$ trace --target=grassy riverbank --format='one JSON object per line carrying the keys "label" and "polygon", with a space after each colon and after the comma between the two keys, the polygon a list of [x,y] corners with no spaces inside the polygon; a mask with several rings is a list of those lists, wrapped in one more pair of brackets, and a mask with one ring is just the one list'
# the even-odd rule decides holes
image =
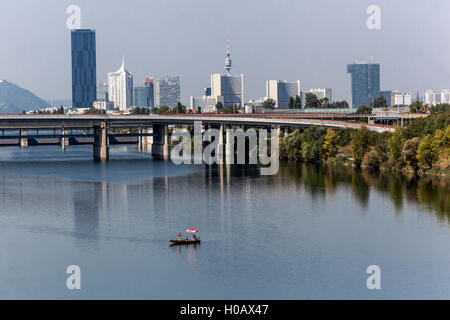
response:
{"label": "grassy riverbank", "polygon": [[385,132],[380,134],[364,127],[358,130],[352,129],[342,129],[336,130],[319,127],[310,127],[302,133],[297,130],[280,138],[280,159],[299,161],[334,164],[339,164],[357,167],[367,171],[399,171],[410,174],[419,175],[439,176],[445,179],[450,179],[450,112],[441,114],[433,114],[426,118],[415,120],[406,127],[397,129],[394,133]]}

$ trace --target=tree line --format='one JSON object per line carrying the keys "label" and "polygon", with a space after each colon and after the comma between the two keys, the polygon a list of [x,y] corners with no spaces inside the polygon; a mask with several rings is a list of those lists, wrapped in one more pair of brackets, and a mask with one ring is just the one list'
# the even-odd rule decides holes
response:
{"label": "tree line", "polygon": [[280,140],[280,158],[297,161],[318,162],[340,162],[345,163],[368,170],[397,170],[418,173],[424,173],[432,171],[449,173],[450,167],[450,113],[435,113],[426,118],[413,120],[406,128],[397,128],[395,132],[389,132],[379,133],[371,131],[364,126],[360,130],[350,129],[340,129],[336,130],[315,126],[310,127],[303,132],[297,130],[292,133],[284,135]]}

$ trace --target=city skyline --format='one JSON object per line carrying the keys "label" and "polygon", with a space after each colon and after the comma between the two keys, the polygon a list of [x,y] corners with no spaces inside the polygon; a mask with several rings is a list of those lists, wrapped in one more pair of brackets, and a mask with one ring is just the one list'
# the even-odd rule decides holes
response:
{"label": "city skyline", "polygon": [[[139,83],[148,76],[156,77],[168,74],[180,74],[182,81],[182,103],[188,104],[189,95],[200,96],[203,88],[208,86],[209,74],[223,70],[224,44],[228,38],[232,44],[235,74],[243,73],[246,78],[246,99],[257,99],[263,95],[265,81],[272,79],[301,79],[303,88],[333,88],[333,99],[350,101],[350,78],[346,71],[346,64],[373,56],[375,61],[383,66],[380,90],[397,90],[407,92],[424,92],[431,87],[439,90],[450,87],[450,62],[440,58],[450,52],[450,45],[443,42],[436,42],[431,50],[426,49],[418,40],[426,34],[445,35],[450,27],[439,28],[434,22],[435,18],[450,8],[450,4],[442,1],[427,7],[413,1],[394,4],[379,0],[383,22],[381,30],[368,30],[366,25],[368,1],[353,1],[345,8],[333,3],[323,6],[319,3],[285,1],[259,6],[244,3],[234,17],[213,19],[206,14],[219,4],[202,1],[193,1],[189,4],[178,2],[169,6],[161,2],[141,4],[148,12],[155,27],[171,17],[169,8],[177,7],[175,14],[181,21],[172,25],[167,23],[147,44],[137,41],[149,28],[138,28],[146,25],[145,10],[135,11],[132,5],[119,4],[111,6],[111,14],[101,14],[98,8],[106,3],[101,1],[94,4],[81,0],[82,27],[96,29],[97,39],[97,82],[107,82],[107,73],[115,68],[118,59],[126,55],[130,70],[135,71],[135,78]],[[66,25],[68,1],[52,2],[56,4],[38,12],[31,1],[23,1],[21,6],[14,3],[1,3],[2,12],[17,13],[20,9],[24,17],[16,28],[11,28],[11,21],[6,17],[0,24],[11,32],[0,36],[1,41],[8,44],[5,51],[0,54],[3,67],[1,77],[28,89],[44,99],[66,99],[71,97],[70,64],[70,38]],[[118,14],[128,8],[139,15],[134,19],[127,19],[121,24],[113,24],[106,16]],[[287,17],[276,24],[264,23],[261,18],[270,12],[278,13],[281,9]],[[331,21],[324,26],[308,17],[308,13],[320,11]],[[204,24],[186,22],[193,10]],[[233,10],[240,6],[237,1],[230,1],[228,10]],[[421,27],[410,24],[415,18],[422,20]],[[28,40],[23,42],[10,40],[18,37]],[[129,37],[130,32],[136,33],[137,37]],[[241,22],[243,15],[250,21]],[[47,32],[40,32],[36,25],[42,28]],[[183,32],[179,31],[180,24],[184,26]],[[44,70],[53,70],[47,76]],[[355,18],[345,20],[346,15]],[[28,4],[27,10],[21,9]]]}

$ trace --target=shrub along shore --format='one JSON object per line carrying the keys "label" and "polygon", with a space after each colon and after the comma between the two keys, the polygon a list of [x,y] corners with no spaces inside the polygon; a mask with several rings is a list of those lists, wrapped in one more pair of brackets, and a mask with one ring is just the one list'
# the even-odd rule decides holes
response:
{"label": "shrub along shore", "polygon": [[302,133],[298,130],[280,137],[280,158],[287,160],[334,164],[340,164],[349,165],[371,171],[384,170],[398,171],[423,175],[435,175],[450,178],[450,112],[441,114],[433,114],[425,118],[415,120],[406,127],[398,127],[395,132],[378,133],[363,127],[359,130],[351,129],[327,129],[323,127],[314,126],[307,129]]}

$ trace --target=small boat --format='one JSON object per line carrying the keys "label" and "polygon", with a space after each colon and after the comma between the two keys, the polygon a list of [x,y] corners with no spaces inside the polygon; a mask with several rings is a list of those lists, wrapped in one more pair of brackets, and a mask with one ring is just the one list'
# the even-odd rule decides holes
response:
{"label": "small boat", "polygon": [[200,239],[194,240],[189,239],[187,240],[170,240],[168,241],[175,245],[193,244],[197,244],[200,243]]}

